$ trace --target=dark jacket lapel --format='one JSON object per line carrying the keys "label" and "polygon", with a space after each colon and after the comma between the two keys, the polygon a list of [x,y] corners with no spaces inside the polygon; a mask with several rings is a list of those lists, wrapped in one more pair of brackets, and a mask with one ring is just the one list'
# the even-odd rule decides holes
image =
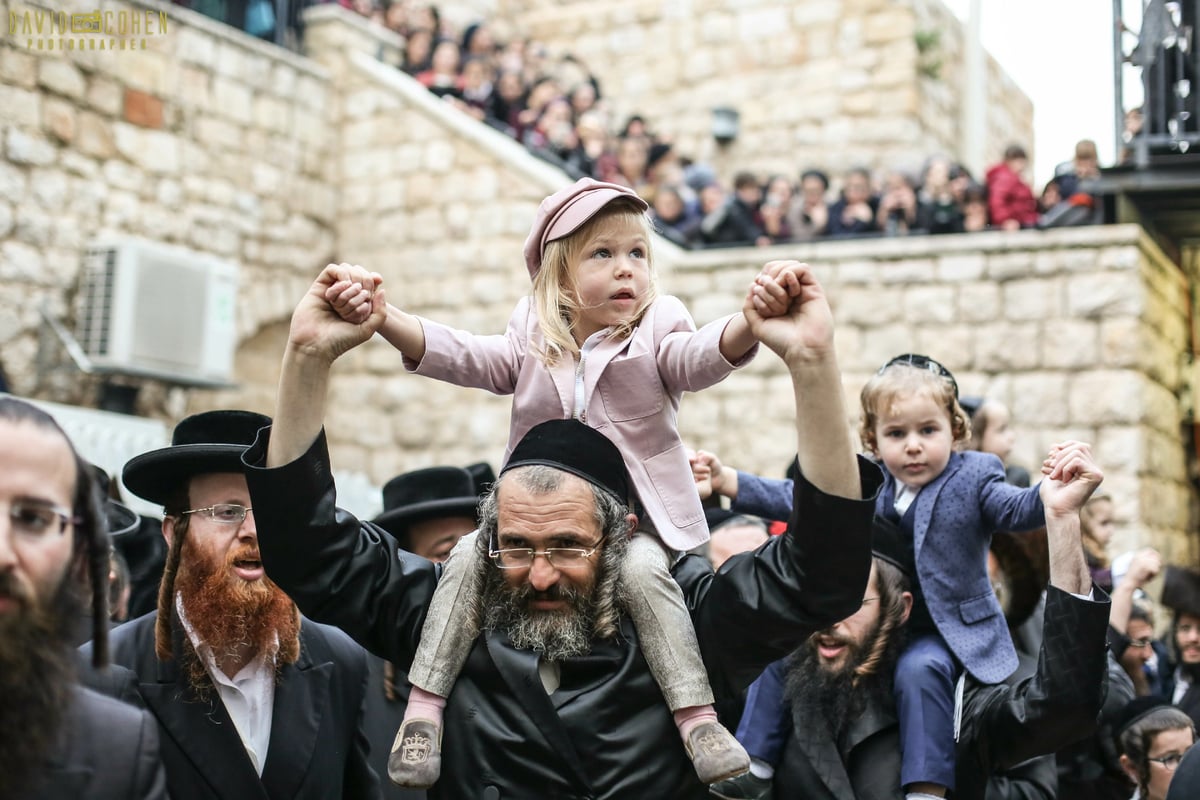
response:
{"label": "dark jacket lapel", "polygon": [[291,798],[296,796],[312,760],[322,719],[330,705],[330,686],[333,662],[313,663],[304,628],[302,626],[300,654],[296,663],[283,667],[275,692],[270,743],[262,777],[267,794],[273,798]]}
{"label": "dark jacket lapel", "polygon": [[266,798],[265,792],[234,725],[216,691],[212,689],[205,700],[198,700],[193,696],[178,668],[178,656],[190,643],[185,641],[177,619],[172,619],[175,659],[167,662],[159,661],[150,653],[156,667],[142,674],[155,674],[157,680],[141,682],[139,688],[148,708],[155,716],[164,734],[174,740],[177,750],[190,760],[197,774],[211,786],[215,797]]}
{"label": "dark jacket lapel", "polygon": [[560,754],[581,786],[586,788],[585,795],[592,792],[590,785],[577,753],[572,745],[570,737],[541,681],[538,671],[538,654],[532,651],[513,649],[504,634],[496,631],[487,631],[485,637],[489,654],[508,687],[519,700],[550,746]]}
{"label": "dark jacket lapel", "polygon": [[854,791],[832,734],[823,719],[814,719],[815,714],[807,719],[798,714],[794,721],[794,741],[813,770],[828,789],[830,794],[838,800],[855,800]]}

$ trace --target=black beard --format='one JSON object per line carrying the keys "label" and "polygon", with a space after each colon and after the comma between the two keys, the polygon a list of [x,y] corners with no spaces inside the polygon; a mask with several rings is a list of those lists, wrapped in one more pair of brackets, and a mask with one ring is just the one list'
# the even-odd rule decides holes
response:
{"label": "black beard", "polygon": [[[482,601],[484,612],[483,629],[505,631],[514,647],[539,652],[549,661],[560,661],[591,652],[592,637],[596,616],[596,608],[591,595],[586,595],[574,586],[558,583],[545,592],[536,591],[528,582],[515,587],[507,583],[498,569],[489,569],[485,581]],[[532,611],[528,605],[535,600],[566,600],[567,608],[556,611]]]}
{"label": "black beard", "polygon": [[20,796],[41,773],[47,754],[56,744],[75,678],[75,661],[71,641],[72,629],[83,612],[84,604],[70,573],[65,577],[47,607],[20,593],[14,578],[9,573],[0,573],[0,595],[17,600],[18,608],[0,617],[0,716],[0,797]]}
{"label": "black beard", "polygon": [[809,724],[824,724],[836,742],[840,742],[849,723],[878,698],[890,699],[896,659],[896,648],[891,648],[876,672],[866,677],[856,677],[855,670],[861,665],[880,634],[881,619],[868,632],[861,644],[847,643],[847,653],[843,666],[833,670],[822,665],[817,650],[815,636],[811,637],[789,657],[785,689],[785,695],[792,709]]}

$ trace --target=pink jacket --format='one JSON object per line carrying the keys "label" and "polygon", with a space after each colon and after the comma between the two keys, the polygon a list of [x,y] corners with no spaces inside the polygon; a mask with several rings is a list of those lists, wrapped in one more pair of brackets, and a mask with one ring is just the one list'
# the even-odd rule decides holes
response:
{"label": "pink jacket", "polygon": [[[683,443],[677,430],[677,412],[682,392],[702,390],[723,380],[733,369],[749,362],[757,352],[757,346],[735,365],[719,353],[719,339],[731,315],[697,329],[683,304],[676,297],[662,296],[647,311],[640,325],[624,340],[604,339],[584,358],[584,422],[606,435],[619,447],[643,508],[663,541],[674,550],[689,550],[708,540],[708,530]],[[420,363],[404,359],[406,370],[459,385],[513,395],[510,436],[504,457],[506,463],[515,445],[532,426],[549,419],[574,417],[576,360],[563,360],[550,369],[536,355],[543,341],[532,299],[526,296],[517,304],[504,335],[477,335],[421,319],[426,341],[426,352]]]}

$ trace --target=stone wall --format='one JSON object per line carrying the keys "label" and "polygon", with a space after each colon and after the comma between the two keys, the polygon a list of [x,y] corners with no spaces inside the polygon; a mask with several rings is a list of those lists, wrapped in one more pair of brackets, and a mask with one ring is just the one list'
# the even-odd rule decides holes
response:
{"label": "stone wall", "polygon": [[[726,179],[737,169],[792,175],[814,164],[836,174],[859,164],[879,171],[894,167],[918,170],[926,157],[939,152],[958,155],[964,27],[939,0],[765,0],[748,4],[726,0],[623,0],[599,4],[582,0],[496,0],[496,16],[546,45],[552,55],[575,54],[596,74],[620,121],[634,111],[646,115],[656,131],[676,139],[681,153],[714,163]],[[985,149],[988,159],[998,160],[1006,144],[1019,140],[1032,150],[1032,105],[993,59],[988,59],[989,91]],[[741,135],[734,144],[720,149],[710,136],[710,109],[724,104],[741,110]],[[932,32],[937,36],[936,52],[925,57],[918,52],[917,37]],[[940,69],[921,71],[940,60]]]}
{"label": "stone wall", "polygon": [[[538,201],[566,180],[504,136],[473,122],[375,58],[379,48],[397,44],[332,5],[309,13],[310,61],[270,48],[179,9],[167,8],[174,33],[165,47],[130,53],[36,53],[6,39],[0,49],[4,159],[0,164],[0,348],[16,389],[51,401],[79,403],[82,393],[38,383],[34,355],[39,325],[34,303],[49,302],[69,323],[82,243],[109,229],[173,241],[238,260],[243,270],[235,389],[217,392],[146,385],[138,410],[169,424],[199,409],[240,406],[271,413],[289,312],[316,272],[330,259],[363,263],[381,272],[393,303],[472,331],[498,333],[529,282],[518,253]],[[858,388],[879,364],[900,351],[926,352],[954,368],[964,392],[995,396],[1012,406],[1019,439],[1014,461],[1034,468],[1046,444],[1068,436],[1094,441],[1118,509],[1118,550],[1140,543],[1156,544],[1175,560],[1190,558],[1189,469],[1180,431],[1189,344],[1188,280],[1135,225],[1068,230],[822,242],[768,249],[684,252],[658,241],[655,246],[664,288],[682,298],[700,324],[735,309],[751,275],[769,258],[795,257],[814,263],[834,302],[851,420]],[[507,433],[509,400],[403,375],[397,353],[378,340],[353,352],[336,365],[329,428],[335,466],[365,473],[376,486],[401,471],[431,464],[499,460]],[[687,443],[719,452],[730,464],[779,476],[790,452],[791,391],[777,359],[765,352],[744,372],[683,402],[680,423]]]}
{"label": "stone wall", "polygon": [[[3,145],[0,175],[0,347],[15,390],[28,393],[36,386],[35,353],[42,304],[58,319],[69,320],[78,283],[81,249],[101,234],[124,234],[177,244],[237,262],[251,301],[238,304],[238,330],[248,336],[292,306],[317,260],[333,258],[338,189],[333,157],[338,132],[326,124],[331,96],[330,75],[315,62],[261,42],[180,7],[148,0],[138,5],[104,3],[117,20],[150,13],[158,23],[154,33],[140,37],[77,36],[78,45],[63,51],[60,37],[10,30],[14,16],[23,29],[27,11],[34,25],[45,9],[17,0],[0,0],[5,35],[0,40],[0,129]],[[96,4],[65,0],[54,7],[65,14],[91,12]]]}

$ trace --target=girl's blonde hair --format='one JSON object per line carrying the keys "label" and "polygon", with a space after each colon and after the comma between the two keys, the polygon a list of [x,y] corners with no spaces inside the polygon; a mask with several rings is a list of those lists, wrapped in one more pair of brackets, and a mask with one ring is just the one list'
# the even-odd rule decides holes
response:
{"label": "girl's blonde hair", "polygon": [[569,235],[546,244],[540,269],[533,281],[533,295],[545,344],[544,351],[537,354],[547,365],[552,365],[565,355],[577,355],[580,350],[573,333],[580,309],[576,280],[576,267],[584,258],[584,248],[589,239],[600,226],[616,220],[635,224],[642,228],[646,242],[646,258],[649,269],[649,286],[638,308],[629,321],[617,327],[611,335],[617,338],[627,338],[641,321],[646,309],[658,298],[651,245],[651,230],[645,214],[628,198],[617,198],[602,207],[595,215]]}
{"label": "girl's blonde hair", "polygon": [[1106,568],[1110,566],[1110,562],[1107,552],[1106,546],[1098,541],[1094,533],[1095,517],[1097,513],[1097,507],[1103,504],[1112,505],[1113,500],[1110,494],[1100,494],[1092,496],[1080,511],[1080,517],[1081,539],[1083,547],[1090,561],[1094,561],[1099,568]]}
{"label": "girl's blonde hair", "polygon": [[928,393],[937,404],[946,410],[950,419],[954,447],[959,449],[970,440],[972,423],[958,401],[956,388],[949,380],[928,369],[916,367],[906,363],[889,363],[869,379],[861,391],[860,398],[862,413],[859,430],[862,443],[872,454],[878,455],[878,442],[876,438],[875,429],[880,417],[888,412],[897,401],[922,393]]}

